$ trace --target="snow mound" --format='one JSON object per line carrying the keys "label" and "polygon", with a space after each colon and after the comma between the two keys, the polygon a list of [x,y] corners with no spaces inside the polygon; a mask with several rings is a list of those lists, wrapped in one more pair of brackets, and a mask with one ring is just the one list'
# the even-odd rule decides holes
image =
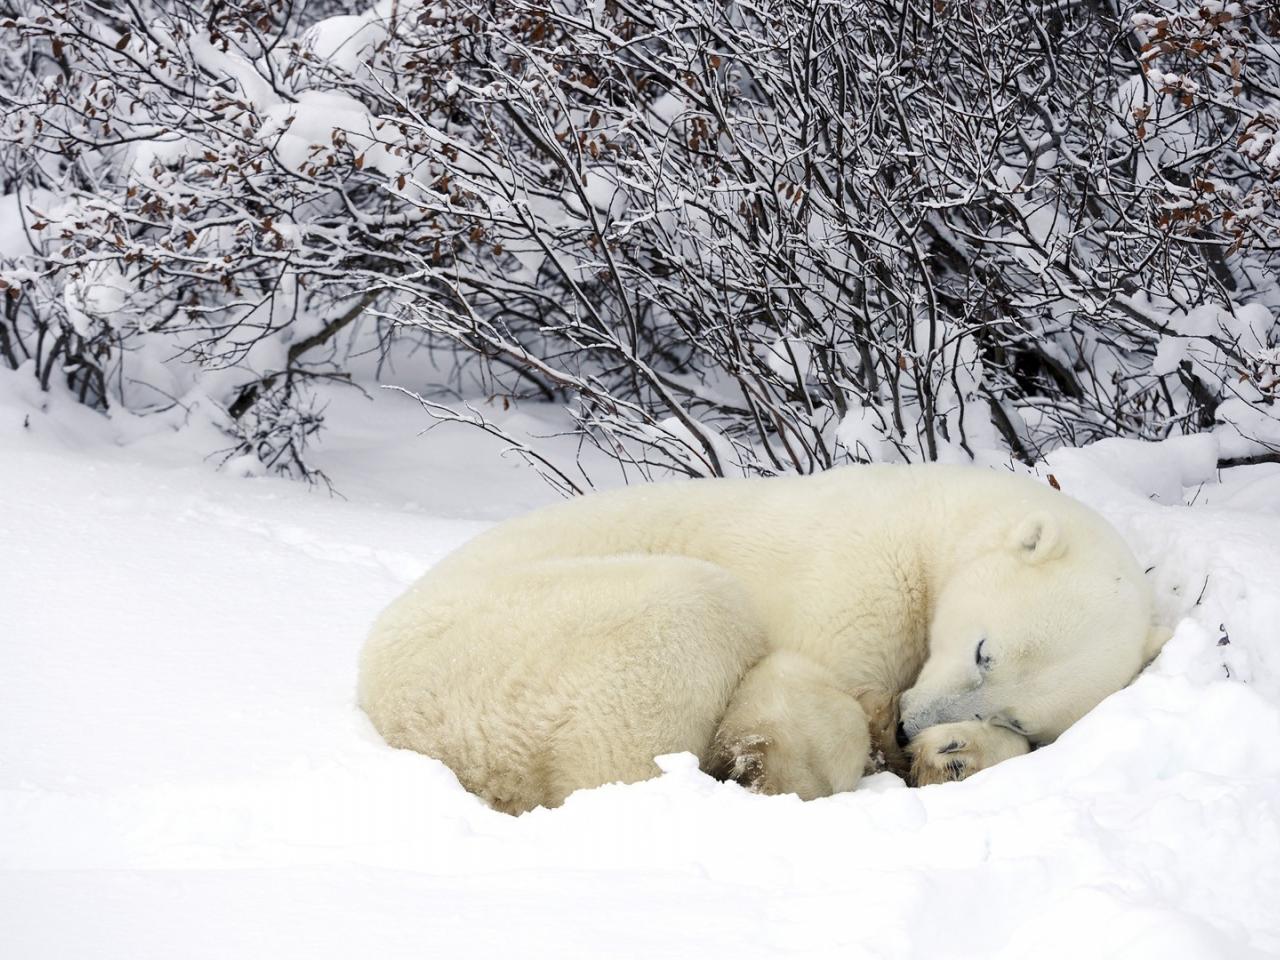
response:
{"label": "snow mound", "polygon": [[1040,471],[1112,518],[1152,570],[1162,614],[1177,632],[1154,665],[1050,746],[959,783],[910,791],[889,774],[869,778],[856,792],[815,802],[756,796],[704,776],[689,755],[663,757],[658,780],[577,793],[560,809],[511,818],[487,810],[438,761],[385,746],[352,702],[356,654],[371,617],[422,569],[494,518],[547,498],[537,482],[461,434],[404,441],[400,408],[354,415],[321,454],[345,501],[273,479],[239,479],[184,465],[160,440],[90,447],[57,432],[27,396],[0,392],[0,537],[6,561],[0,583],[0,839],[0,955],[7,958],[400,957],[600,957],[1260,957],[1280,953],[1280,514],[1280,471],[1253,467],[1214,477],[1212,449],[1202,439],[1154,446],[1107,443],[1054,455]]}

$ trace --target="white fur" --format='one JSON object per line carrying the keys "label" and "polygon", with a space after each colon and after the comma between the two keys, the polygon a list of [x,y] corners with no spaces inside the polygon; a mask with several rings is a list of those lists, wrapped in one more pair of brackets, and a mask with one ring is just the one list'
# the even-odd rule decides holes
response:
{"label": "white fur", "polygon": [[[1118,534],[1088,508],[1031,480],[960,466],[847,467],[808,477],[682,482],[638,487],[573,500],[497,526],[448,556],[379,616],[362,655],[359,702],[388,742],[442,759],[468,788],[507,812],[559,804],[574,789],[655,775],[654,755],[691,750],[708,769],[767,791],[814,797],[852,788],[875,750],[891,754],[900,693],[903,725],[922,745],[916,752],[921,780],[948,779],[918,759],[962,738],[968,773],[1048,740],[1133,677],[1147,657],[1151,600],[1140,570]],[[974,650],[983,636],[990,668],[979,670]]]}

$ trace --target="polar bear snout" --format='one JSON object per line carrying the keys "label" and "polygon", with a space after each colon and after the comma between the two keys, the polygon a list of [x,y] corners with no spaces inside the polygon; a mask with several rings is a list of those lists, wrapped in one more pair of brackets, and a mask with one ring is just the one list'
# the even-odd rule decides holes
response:
{"label": "polar bear snout", "polygon": [[938,721],[933,720],[931,715],[904,716],[899,722],[895,734],[895,738],[899,746],[905,749],[921,732],[931,726],[937,725]]}
{"label": "polar bear snout", "polygon": [[899,745],[904,747],[928,728],[946,724],[971,721],[984,722],[994,720],[992,705],[981,690],[970,690],[959,693],[945,693],[922,703],[915,688],[903,692],[901,700],[901,716],[895,735]]}
{"label": "polar bear snout", "polygon": [[900,719],[895,728],[895,740],[899,748],[905,749],[908,745],[910,741],[910,737],[907,732],[903,722]]}
{"label": "polar bear snout", "polygon": [[930,727],[954,721],[948,720],[935,720],[927,716],[920,718],[905,718],[899,722],[895,735],[899,747],[905,748],[926,729]]}
{"label": "polar bear snout", "polygon": [[898,744],[904,747],[924,729],[939,722],[937,704],[933,703],[922,703],[919,688],[915,687],[902,692],[899,701],[899,720],[895,734]]}

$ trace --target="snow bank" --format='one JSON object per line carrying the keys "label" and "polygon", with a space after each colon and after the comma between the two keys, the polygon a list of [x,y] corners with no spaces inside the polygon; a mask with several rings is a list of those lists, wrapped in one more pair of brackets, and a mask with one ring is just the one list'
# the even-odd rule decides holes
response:
{"label": "snow bank", "polygon": [[814,802],[756,796],[702,776],[689,756],[663,757],[664,777],[647,783],[577,793],[561,808],[512,819],[483,808],[438,761],[385,747],[353,704],[354,659],[369,619],[415,575],[490,519],[550,497],[536,479],[492,456],[479,437],[450,432],[407,441],[408,409],[385,397],[372,409],[334,403],[335,425],[320,455],[346,501],[276,480],[237,480],[178,463],[183,434],[120,446],[57,435],[29,396],[0,389],[0,639],[0,913],[0,955],[7,958],[400,957],[646,957],[1264,957],[1280,950],[1280,510],[1280,470],[1231,471],[1220,484],[1201,440],[1153,447],[1115,442],[1055,455],[1041,471],[1111,516],[1149,565],[1176,635],[1154,666],[1049,747],[956,784],[911,791],[884,773],[851,794]]}

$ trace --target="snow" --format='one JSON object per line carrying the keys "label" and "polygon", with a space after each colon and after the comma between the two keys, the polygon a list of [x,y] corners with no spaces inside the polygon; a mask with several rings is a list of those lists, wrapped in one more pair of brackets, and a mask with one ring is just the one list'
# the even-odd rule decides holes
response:
{"label": "snow", "polygon": [[31,253],[31,245],[26,231],[36,218],[25,211],[20,197],[16,194],[0,194],[0,259],[18,259]]}
{"label": "snow", "polygon": [[379,140],[376,122],[366,107],[353,97],[341,92],[310,90],[299,92],[291,103],[278,102],[263,110],[265,120],[257,133],[258,140],[271,145],[283,165],[297,172],[316,160],[320,150],[330,147],[336,130],[343,132],[364,166],[379,170],[390,177],[409,172],[404,161],[396,157]]}
{"label": "snow", "polygon": [[858,459],[872,461],[891,459],[894,453],[892,446],[886,439],[884,429],[888,418],[882,410],[868,406],[858,405],[850,408],[840,422],[836,430],[836,437],[845,449]]}
{"label": "snow", "polygon": [[363,15],[341,15],[328,18],[312,26],[305,35],[304,41],[318,58],[350,73],[357,73],[370,58],[378,45],[387,39],[387,29],[371,12]]}
{"label": "snow", "polygon": [[[1155,665],[1050,746],[959,783],[910,791],[889,773],[869,778],[853,793],[814,802],[754,795],[703,776],[688,755],[661,758],[661,779],[577,793],[560,809],[507,818],[466,794],[440,762],[384,746],[353,702],[355,655],[376,611],[433,561],[493,520],[551,500],[555,494],[477,435],[451,425],[418,437],[423,416],[399,394],[329,396],[330,431],[316,457],[343,497],[280,480],[227,476],[201,460],[210,439],[197,428],[144,430],[131,418],[107,421],[29,389],[22,375],[0,371],[0,677],[0,956],[7,958],[444,957],[829,957],[1264,957],[1280,950],[1280,466],[1213,471],[1212,440],[1196,438],[1153,446],[1120,440],[1055,454],[1038,471],[1111,516],[1152,570],[1162,613],[1178,630]],[[513,413],[507,427],[544,434],[548,410]]]}

